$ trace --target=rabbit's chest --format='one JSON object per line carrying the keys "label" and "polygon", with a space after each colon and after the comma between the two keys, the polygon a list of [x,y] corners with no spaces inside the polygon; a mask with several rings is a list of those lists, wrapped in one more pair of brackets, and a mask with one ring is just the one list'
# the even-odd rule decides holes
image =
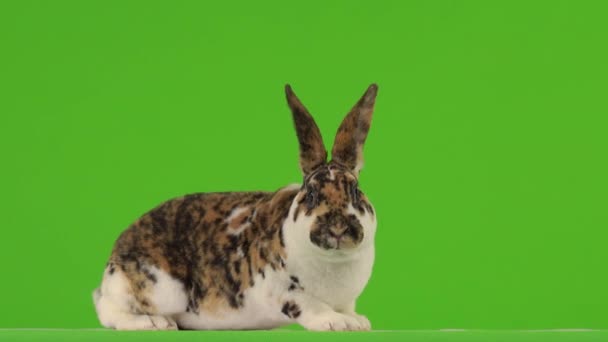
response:
{"label": "rabbit's chest", "polygon": [[356,300],[362,292],[366,285],[371,275],[374,256],[372,247],[370,250],[362,253],[359,257],[349,261],[332,263],[328,263],[321,260],[317,262],[308,258],[305,263],[298,260],[290,264],[288,261],[288,266],[290,274],[295,274],[300,279],[305,292],[319,299],[337,309],[346,308]]}

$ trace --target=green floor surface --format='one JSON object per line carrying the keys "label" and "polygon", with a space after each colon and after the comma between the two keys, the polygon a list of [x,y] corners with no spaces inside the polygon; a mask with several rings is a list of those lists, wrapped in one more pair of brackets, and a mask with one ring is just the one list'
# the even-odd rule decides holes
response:
{"label": "green floor surface", "polygon": [[249,331],[245,332],[237,331],[190,331],[168,332],[121,332],[99,329],[84,330],[80,329],[7,329],[0,331],[0,341],[110,341],[114,342],[127,341],[217,341],[222,342],[245,341],[250,342],[261,341],[265,342],[280,341],[312,341],[317,342],[330,341],[335,342],[346,341],[350,342],[365,341],[422,341],[426,342],[441,341],[481,341],[485,342],[516,341],[550,341],[555,342],[570,341],[575,342],[598,341],[608,341],[608,330],[568,331],[483,331],[479,330],[455,331],[380,331],[357,333],[318,333],[302,331]]}

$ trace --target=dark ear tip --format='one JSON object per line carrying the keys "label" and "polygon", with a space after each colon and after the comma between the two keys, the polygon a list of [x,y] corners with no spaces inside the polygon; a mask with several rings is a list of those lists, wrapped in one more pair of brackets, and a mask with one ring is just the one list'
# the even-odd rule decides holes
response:
{"label": "dark ear tip", "polygon": [[369,94],[374,93],[372,94],[376,94],[378,90],[378,85],[376,83],[372,83],[368,88],[367,93]]}
{"label": "dark ear tip", "polygon": [[285,87],[285,92],[287,96],[288,94],[288,96],[293,94],[293,92],[291,86],[288,84],[286,84]]}
{"label": "dark ear tip", "polygon": [[378,91],[378,87],[376,83],[372,83],[368,88],[365,93],[361,101],[363,105],[368,106],[373,106]]}

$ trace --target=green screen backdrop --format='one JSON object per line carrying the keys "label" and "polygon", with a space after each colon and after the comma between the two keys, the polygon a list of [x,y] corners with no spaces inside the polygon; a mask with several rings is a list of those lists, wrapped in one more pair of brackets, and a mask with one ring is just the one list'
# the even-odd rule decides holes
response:
{"label": "green screen backdrop", "polygon": [[192,192],[239,190],[273,190],[299,180],[297,142],[282,88],[288,81],[313,114],[330,148],[339,122],[372,81],[380,87],[374,119],[365,149],[366,165],[361,175],[361,185],[378,210],[377,259],[373,276],[359,303],[359,311],[369,316],[376,329],[480,328],[485,329],[608,328],[608,209],[608,102],[608,6],[602,1],[148,1],[7,1],[0,2],[0,230],[0,327],[98,327],[90,292],[96,287],[116,236],[141,214],[166,199]]}

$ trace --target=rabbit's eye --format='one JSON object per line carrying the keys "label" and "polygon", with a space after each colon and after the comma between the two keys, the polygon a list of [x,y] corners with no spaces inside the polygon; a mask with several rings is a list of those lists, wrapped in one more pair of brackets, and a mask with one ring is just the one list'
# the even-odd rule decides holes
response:
{"label": "rabbit's eye", "polygon": [[351,191],[352,202],[354,203],[358,203],[359,201],[359,194],[358,185],[357,183],[353,183],[351,186],[350,193]]}
{"label": "rabbit's eye", "polygon": [[314,208],[317,204],[318,198],[317,192],[315,189],[311,188],[310,187],[307,191],[305,198],[306,203],[309,209],[310,209]]}

